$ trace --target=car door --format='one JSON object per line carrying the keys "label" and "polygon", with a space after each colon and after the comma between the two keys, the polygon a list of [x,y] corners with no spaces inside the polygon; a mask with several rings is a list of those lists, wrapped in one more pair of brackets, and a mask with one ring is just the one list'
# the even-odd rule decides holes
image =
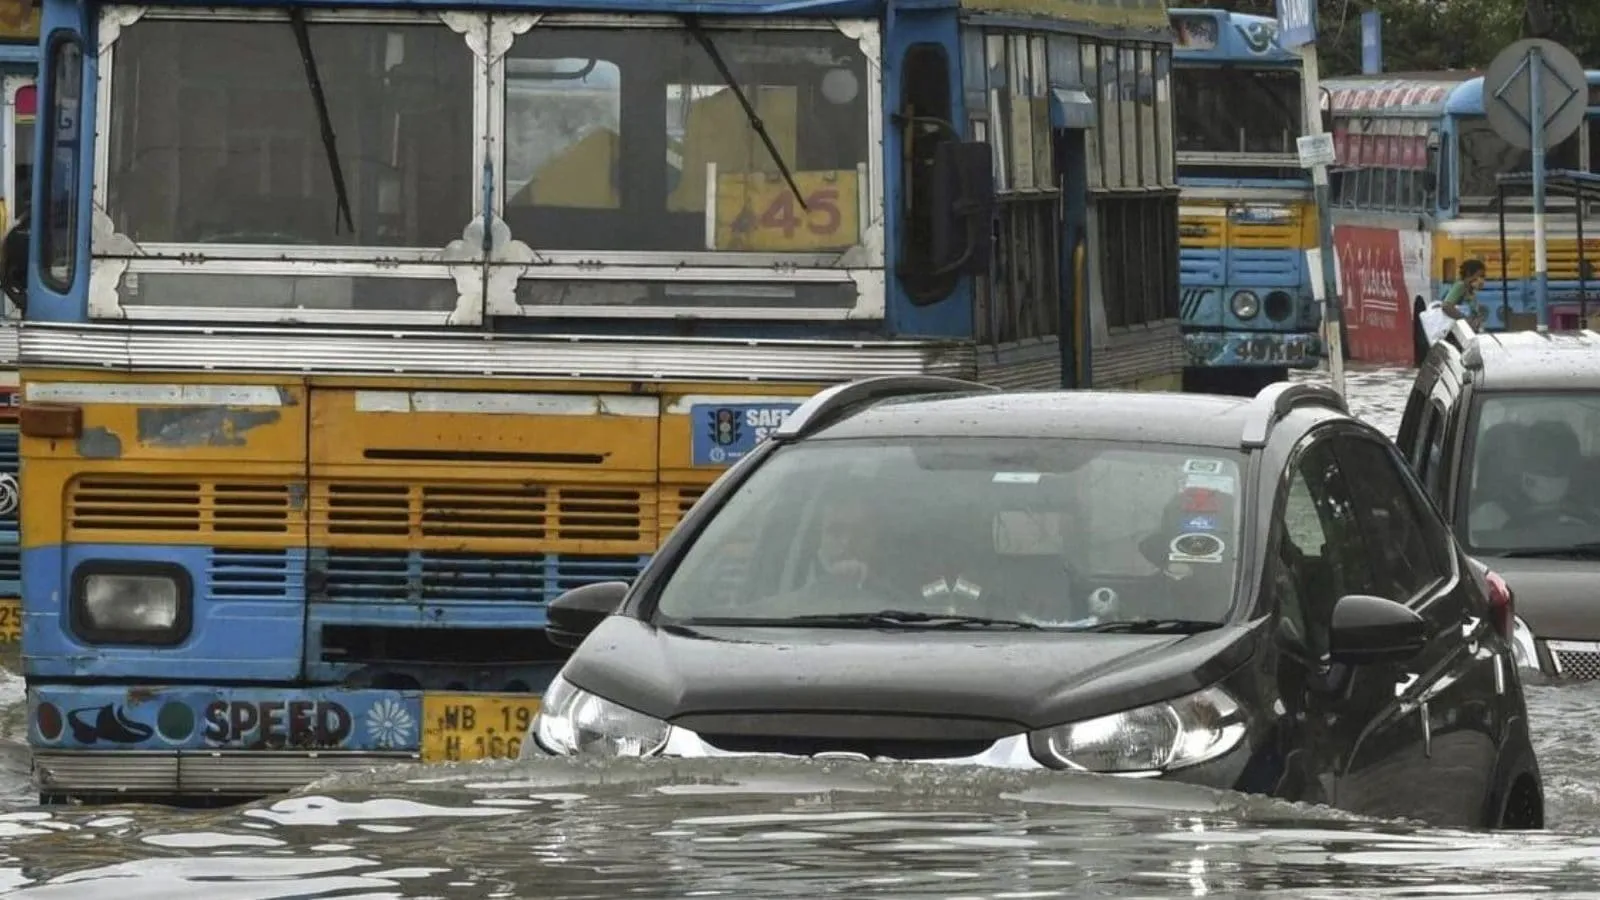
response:
{"label": "car door", "polygon": [[1269,536],[1263,586],[1277,617],[1277,698],[1284,711],[1279,732],[1285,774],[1273,793],[1288,799],[1335,804],[1342,793],[1339,782],[1367,722],[1382,714],[1389,700],[1380,692],[1367,691],[1353,701],[1345,693],[1361,675],[1328,660],[1330,615],[1339,596],[1363,592],[1370,581],[1367,552],[1331,438],[1333,433],[1326,425],[1305,437],[1290,456]]}
{"label": "car door", "polygon": [[1376,712],[1361,732],[1341,781],[1340,805],[1371,815],[1419,817],[1442,825],[1477,826],[1492,778],[1496,754],[1497,711],[1505,680],[1492,653],[1481,644],[1491,626],[1487,611],[1465,572],[1458,570],[1459,558],[1444,524],[1394,446],[1373,431],[1343,428],[1333,441],[1370,566],[1365,592],[1404,603],[1426,620],[1429,638],[1425,650],[1407,663],[1365,666],[1352,673],[1351,698],[1360,709]]}

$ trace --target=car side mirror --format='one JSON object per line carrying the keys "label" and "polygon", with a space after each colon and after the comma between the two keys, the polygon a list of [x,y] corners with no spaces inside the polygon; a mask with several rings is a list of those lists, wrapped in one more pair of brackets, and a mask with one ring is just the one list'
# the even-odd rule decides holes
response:
{"label": "car side mirror", "polygon": [[1329,639],[1330,656],[1334,662],[1352,665],[1365,665],[1404,662],[1413,658],[1423,650],[1427,642],[1427,626],[1425,620],[1414,611],[1404,605],[1382,597],[1355,594],[1342,597],[1334,606]]}
{"label": "car side mirror", "polygon": [[576,649],[591,632],[619,609],[630,588],[629,582],[612,581],[586,585],[565,592],[550,603],[547,608],[546,636],[553,645],[566,649]]}
{"label": "car side mirror", "polygon": [[28,275],[28,255],[31,229],[27,220],[23,219],[10,230],[0,244],[0,291],[20,310],[26,310]]}
{"label": "car side mirror", "polygon": [[931,198],[933,211],[931,240],[933,265],[941,274],[986,275],[990,269],[992,253],[992,222],[996,200],[993,167],[993,150],[987,142],[946,140],[937,146],[933,159]]}

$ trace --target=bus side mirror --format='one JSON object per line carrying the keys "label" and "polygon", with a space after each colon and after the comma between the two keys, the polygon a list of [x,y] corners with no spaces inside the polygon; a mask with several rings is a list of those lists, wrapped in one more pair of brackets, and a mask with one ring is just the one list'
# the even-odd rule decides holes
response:
{"label": "bus side mirror", "polygon": [[1332,111],[1327,109],[1320,110],[1321,128],[1322,132],[1326,134],[1332,134],[1334,130],[1334,117]]}
{"label": "bus side mirror", "polygon": [[21,311],[25,311],[27,300],[28,269],[30,226],[25,218],[14,226],[0,243],[0,291]]}
{"label": "bus side mirror", "polygon": [[989,274],[992,254],[992,222],[996,200],[992,150],[988,143],[980,141],[943,141],[935,149],[932,172],[932,263],[941,274],[984,275]]}

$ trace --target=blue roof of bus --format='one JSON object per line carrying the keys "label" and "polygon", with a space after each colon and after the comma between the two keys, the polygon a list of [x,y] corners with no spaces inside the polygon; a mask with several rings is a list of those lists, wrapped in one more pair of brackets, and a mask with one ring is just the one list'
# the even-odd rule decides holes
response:
{"label": "blue roof of bus", "polygon": [[[1470,70],[1434,72],[1341,77],[1322,80],[1322,85],[1332,96],[1335,111],[1340,114],[1370,115],[1376,117],[1395,116],[1436,118],[1442,115],[1484,115],[1484,85],[1482,72]],[[1586,79],[1591,87],[1600,86],[1600,70],[1588,70]]]}
{"label": "blue roof of bus", "polygon": [[[1484,81],[1481,76],[1462,83],[1451,96],[1447,104],[1447,112],[1453,115],[1485,115],[1484,94]],[[1586,81],[1592,87],[1600,85],[1600,70],[1586,70]]]}
{"label": "blue roof of bus", "polygon": [[[576,12],[686,14],[754,16],[877,16],[892,0],[344,0],[340,6],[375,8],[483,9],[535,9],[545,12]],[[1172,33],[1165,0],[893,0],[903,7],[938,8],[964,8],[975,13],[1019,22],[1042,21],[1061,23],[1067,31],[1128,36],[1159,42],[1170,42]],[[324,0],[225,0],[225,6],[283,8],[287,6],[326,7]],[[220,5],[216,0],[170,0],[169,6],[214,8]],[[77,0],[87,6],[104,0]]]}
{"label": "blue roof of bus", "polygon": [[1299,65],[1300,56],[1281,47],[1277,41],[1278,25],[1274,18],[1203,8],[1175,8],[1169,11],[1175,33],[1174,61],[1184,63]]}

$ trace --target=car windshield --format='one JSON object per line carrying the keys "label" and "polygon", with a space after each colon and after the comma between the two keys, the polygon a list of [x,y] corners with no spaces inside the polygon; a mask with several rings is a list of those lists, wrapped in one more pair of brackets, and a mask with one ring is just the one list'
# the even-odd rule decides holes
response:
{"label": "car windshield", "polygon": [[1498,394],[1484,396],[1478,404],[1468,477],[1463,480],[1466,493],[1465,539],[1470,549],[1483,555],[1540,553],[1559,556],[1563,551],[1588,552],[1600,541],[1600,481],[1594,476],[1600,463],[1600,391]]}
{"label": "car windshield", "polygon": [[658,592],[657,618],[677,623],[790,623],[805,617],[866,617],[891,609],[907,616],[979,617],[1040,628],[1086,628],[1133,620],[1223,621],[1233,603],[1241,506],[1239,454],[1208,449],[1070,440],[972,438],[882,441],[830,440],[777,451],[720,509]]}

